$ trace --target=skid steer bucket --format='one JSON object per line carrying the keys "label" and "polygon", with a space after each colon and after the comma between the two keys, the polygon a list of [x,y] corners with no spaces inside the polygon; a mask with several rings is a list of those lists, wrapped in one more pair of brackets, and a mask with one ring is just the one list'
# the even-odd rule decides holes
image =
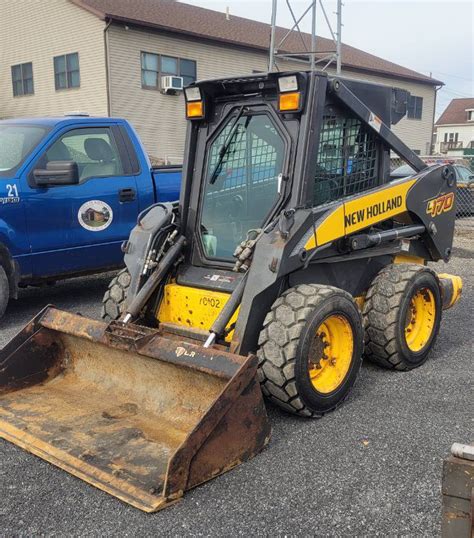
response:
{"label": "skid steer bucket", "polygon": [[257,362],[253,355],[247,358],[161,336],[159,331],[138,326],[108,325],[48,307],[41,313],[0,352],[0,436],[103,490],[144,511],[154,512],[179,499],[185,491],[222,473],[257,454],[269,441],[270,428],[256,374]]}

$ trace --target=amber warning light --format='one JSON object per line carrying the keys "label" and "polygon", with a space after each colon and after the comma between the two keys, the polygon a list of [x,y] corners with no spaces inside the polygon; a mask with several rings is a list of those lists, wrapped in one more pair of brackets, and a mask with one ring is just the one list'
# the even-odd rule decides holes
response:
{"label": "amber warning light", "polygon": [[204,105],[200,89],[196,87],[185,88],[186,106],[186,117],[189,119],[200,119],[204,117]]}

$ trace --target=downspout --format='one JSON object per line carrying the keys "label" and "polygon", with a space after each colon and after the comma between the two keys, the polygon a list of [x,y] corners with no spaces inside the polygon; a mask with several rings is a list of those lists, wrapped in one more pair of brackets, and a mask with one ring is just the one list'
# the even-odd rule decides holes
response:
{"label": "downspout", "polygon": [[434,133],[435,125],[435,119],[436,111],[437,97],[438,91],[445,85],[443,84],[440,85],[435,87],[435,95],[433,111],[432,126],[431,132],[430,149],[430,153],[433,154],[435,153],[435,144],[433,144]]}
{"label": "downspout", "polygon": [[111,99],[110,78],[110,74],[109,70],[110,68],[109,53],[108,30],[112,22],[112,19],[106,19],[106,24],[104,30],[104,45],[105,59],[106,81],[107,105],[107,116],[110,117],[111,115]]}

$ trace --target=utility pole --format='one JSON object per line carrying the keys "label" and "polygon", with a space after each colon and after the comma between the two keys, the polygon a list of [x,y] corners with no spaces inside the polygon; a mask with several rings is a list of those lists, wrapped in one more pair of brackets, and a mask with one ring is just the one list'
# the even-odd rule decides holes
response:
{"label": "utility pole", "polygon": [[337,34],[336,49],[337,65],[336,69],[337,75],[341,75],[341,53],[342,31],[342,0],[337,0]]}
{"label": "utility pole", "polygon": [[270,45],[269,64],[268,71],[270,72],[274,70],[275,64],[275,40],[276,24],[277,8],[278,0],[272,0],[271,28]]}

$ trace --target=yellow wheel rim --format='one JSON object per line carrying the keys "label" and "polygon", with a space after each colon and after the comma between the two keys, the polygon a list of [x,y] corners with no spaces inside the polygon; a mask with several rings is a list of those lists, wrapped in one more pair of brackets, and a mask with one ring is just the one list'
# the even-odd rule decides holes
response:
{"label": "yellow wheel rim", "polygon": [[419,352],[428,342],[432,334],[435,325],[436,311],[435,299],[433,293],[427,288],[422,288],[412,296],[406,317],[405,328],[405,338],[408,348],[414,352]]}
{"label": "yellow wheel rim", "polygon": [[308,361],[308,367],[309,375],[313,388],[320,393],[326,394],[334,391],[342,384],[350,368],[353,354],[354,344],[353,332],[350,324],[347,318],[342,315],[331,315],[325,319],[317,329],[316,334],[310,349]]}

